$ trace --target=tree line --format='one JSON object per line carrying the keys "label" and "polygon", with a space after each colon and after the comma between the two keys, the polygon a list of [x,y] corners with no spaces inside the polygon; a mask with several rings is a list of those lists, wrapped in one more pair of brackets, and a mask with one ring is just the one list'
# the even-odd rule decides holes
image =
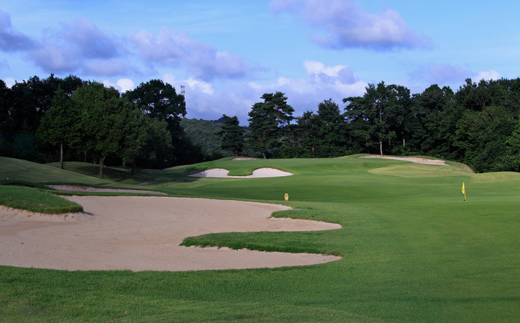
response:
{"label": "tree line", "polygon": [[143,168],[161,168],[236,155],[269,158],[337,157],[357,153],[404,155],[424,155],[458,161],[468,164],[477,172],[502,171],[520,171],[520,79],[472,82],[469,78],[455,93],[450,87],[430,86],[421,93],[413,94],[406,87],[382,82],[368,85],[363,96],[343,98],[342,107],[330,99],[319,103],[316,111],[306,111],[299,117],[292,116],[295,110],[287,102],[288,98],[281,92],[265,93],[249,112],[249,127],[241,127],[237,117],[224,115],[217,121],[186,119],[186,103],[183,95],[177,93],[172,86],[159,80],[152,80],[142,83],[133,90],[120,94],[117,90],[70,75],[62,79],[52,75],[45,79],[35,77],[8,87],[0,79],[0,155],[42,162],[57,160],[77,160],[94,162],[100,165],[100,176],[105,163],[126,165]]}
{"label": "tree line", "polygon": [[74,76],[69,76],[62,79],[52,75],[46,79],[40,79],[36,76],[25,81],[18,82],[9,89],[0,79],[0,155],[25,159],[39,162],[51,161],[57,148],[62,169],[64,159],[90,161],[99,164],[100,176],[103,176],[103,166],[107,159],[111,159],[113,165],[117,159],[124,165],[131,165],[134,172],[136,166],[150,168],[163,168],[175,165],[204,161],[204,156],[201,149],[190,141],[180,124],[181,120],[186,114],[186,103],[183,95],[177,94],[175,88],[159,80],[153,80],[141,84],[133,90],[121,94],[115,89],[96,82],[82,80]]}
{"label": "tree line", "polygon": [[[344,109],[330,99],[319,103],[317,113],[308,110],[299,117],[293,117],[294,110],[288,103],[284,93],[264,94],[261,102],[254,104],[249,114],[249,132],[245,137],[240,133],[226,132],[227,136],[234,139],[228,141],[222,133],[223,140],[238,150],[247,147],[260,153],[264,158],[335,157],[358,153],[401,155],[424,155],[462,162],[468,165],[478,172],[503,171],[520,171],[520,79],[481,80],[478,84],[469,79],[455,92],[449,87],[430,86],[421,93],[411,95],[409,89],[403,86],[382,82],[368,85],[363,96],[343,98]],[[231,118],[225,115],[227,125],[232,126]]]}

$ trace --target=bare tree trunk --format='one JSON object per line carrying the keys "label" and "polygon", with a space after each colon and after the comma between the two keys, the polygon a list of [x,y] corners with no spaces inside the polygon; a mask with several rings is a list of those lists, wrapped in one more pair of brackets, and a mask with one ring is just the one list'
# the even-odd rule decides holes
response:
{"label": "bare tree trunk", "polygon": [[122,167],[125,167],[125,159],[123,155],[122,160]]}
{"label": "bare tree trunk", "polygon": [[103,178],[103,172],[104,162],[105,156],[101,156],[100,158],[99,167],[99,177],[102,178]]}
{"label": "bare tree trunk", "polygon": [[404,138],[404,133],[402,132],[403,143],[403,147],[407,146],[406,145],[405,136]]}
{"label": "bare tree trunk", "polygon": [[380,137],[380,154],[382,157],[383,153],[382,140]]}
{"label": "bare tree trunk", "polygon": [[263,158],[266,159],[266,155],[264,151],[263,154]]}
{"label": "bare tree trunk", "polygon": [[63,140],[61,140],[60,143],[60,169],[61,169],[65,168],[63,166]]}

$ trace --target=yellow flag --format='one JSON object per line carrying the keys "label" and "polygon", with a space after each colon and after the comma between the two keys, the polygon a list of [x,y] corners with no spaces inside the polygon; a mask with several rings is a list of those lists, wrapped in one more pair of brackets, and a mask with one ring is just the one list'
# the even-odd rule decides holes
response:
{"label": "yellow flag", "polygon": [[465,186],[463,181],[462,189],[462,193],[465,194]]}

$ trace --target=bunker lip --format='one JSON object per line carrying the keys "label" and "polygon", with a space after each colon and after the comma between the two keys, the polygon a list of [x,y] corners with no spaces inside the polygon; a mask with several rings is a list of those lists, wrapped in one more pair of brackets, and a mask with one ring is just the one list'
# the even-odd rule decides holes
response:
{"label": "bunker lip", "polygon": [[222,178],[260,178],[281,177],[294,175],[292,173],[286,172],[274,168],[265,167],[254,170],[251,175],[245,176],[228,176],[229,171],[225,169],[221,168],[215,168],[207,170],[194,174],[188,176],[195,177]]}
{"label": "bunker lip", "polygon": [[46,185],[49,187],[60,191],[77,192],[105,192],[128,193],[147,194],[164,195],[168,195],[162,192],[142,190],[120,189],[102,188],[98,188],[81,185]]}
{"label": "bunker lip", "polygon": [[388,159],[405,161],[423,164],[432,165],[445,166],[449,166],[442,160],[431,159],[416,157],[402,157],[374,155],[364,155],[357,158],[373,158]]}
{"label": "bunker lip", "polygon": [[165,197],[117,196],[113,197],[99,196],[71,196],[66,198],[81,205],[85,211],[83,216],[54,216],[48,215],[28,216],[28,212],[0,207],[0,265],[68,270],[92,270],[177,271],[266,268],[319,264],[341,259],[341,257],[316,254],[289,253],[190,247],[178,246],[187,237],[219,232],[310,231],[340,229],[341,225],[316,221],[281,218],[270,218],[272,212],[291,209],[282,205],[238,201]]}

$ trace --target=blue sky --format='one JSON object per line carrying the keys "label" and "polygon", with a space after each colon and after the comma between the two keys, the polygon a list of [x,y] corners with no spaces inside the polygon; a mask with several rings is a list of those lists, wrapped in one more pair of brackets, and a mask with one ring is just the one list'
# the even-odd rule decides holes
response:
{"label": "blue sky", "polygon": [[36,75],[46,79],[51,73],[61,77],[72,74],[84,79],[95,80],[125,91],[151,79],[160,79],[176,87],[185,86],[188,118],[217,119],[224,114],[237,115],[243,124],[247,124],[247,114],[263,93],[284,92],[298,115],[307,110],[316,111],[319,102],[331,98],[343,108],[342,98],[362,95],[367,84],[381,82],[407,86],[414,94],[433,84],[446,85],[455,90],[469,77],[477,82],[481,79],[516,78],[520,76],[520,27],[517,22],[520,3],[512,1],[468,1],[354,0],[223,0],[219,1],[197,0],[186,1],[54,0],[45,1],[18,0],[0,3],[0,77],[9,85]]}

